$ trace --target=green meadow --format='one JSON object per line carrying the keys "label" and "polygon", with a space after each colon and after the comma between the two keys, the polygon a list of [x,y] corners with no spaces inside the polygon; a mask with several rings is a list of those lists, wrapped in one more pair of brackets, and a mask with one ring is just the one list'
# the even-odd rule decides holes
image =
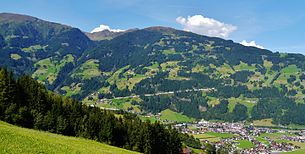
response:
{"label": "green meadow", "polygon": [[161,116],[160,119],[162,120],[166,120],[178,122],[190,122],[194,121],[194,119],[186,116],[180,113],[175,112],[169,109],[167,109],[161,112]]}
{"label": "green meadow", "polygon": [[137,153],[105,144],[94,141],[81,138],[71,137],[64,136],[35,130],[18,127],[4,122],[0,121],[0,153],[11,154],[18,154],[23,153],[21,154],[34,153],[52,153],[56,154],[63,153],[89,153],[94,154],[92,153],[114,154],[133,154]]}

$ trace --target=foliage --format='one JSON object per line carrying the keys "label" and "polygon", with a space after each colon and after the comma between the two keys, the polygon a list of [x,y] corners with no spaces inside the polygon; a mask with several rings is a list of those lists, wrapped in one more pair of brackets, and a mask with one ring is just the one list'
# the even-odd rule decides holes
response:
{"label": "foliage", "polygon": [[176,130],[169,128],[168,129],[159,123],[142,122],[141,120],[128,114],[118,118],[108,111],[104,111],[98,108],[85,106],[74,100],[67,98],[63,98],[58,95],[48,92],[43,85],[40,84],[29,76],[22,76],[17,81],[4,69],[0,69],[0,119],[10,123],[29,128],[33,128],[37,129],[70,136],[77,136],[95,140],[119,147],[146,153],[179,153],[181,146],[181,142],[179,137],[177,137],[179,134]]}

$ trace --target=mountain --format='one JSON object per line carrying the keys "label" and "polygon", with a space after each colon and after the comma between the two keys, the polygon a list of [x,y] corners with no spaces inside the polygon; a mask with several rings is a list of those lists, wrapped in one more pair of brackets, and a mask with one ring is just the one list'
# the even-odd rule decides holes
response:
{"label": "mountain", "polygon": [[61,59],[68,55],[74,58],[79,57],[82,53],[85,50],[94,44],[86,35],[82,33],[79,29],[68,26],[55,23],[49,22],[36,18],[24,15],[13,14],[5,13],[0,13],[0,46],[2,46],[0,54],[0,60],[4,62],[0,64],[2,66],[8,66],[12,68],[17,74],[28,73],[33,73],[34,69],[34,64],[38,61],[49,57]]}
{"label": "mountain", "polygon": [[106,153],[111,154],[115,153],[120,154],[134,154],[138,153],[119,148],[111,146],[105,144],[90,140],[72,137],[68,137],[40,131],[23,128],[11,125],[7,123],[0,121],[0,132],[1,142],[2,142],[0,146],[1,152],[6,153],[6,152],[15,153],[75,153],[89,153],[87,152],[96,153]]}
{"label": "mountain", "polygon": [[[81,100],[85,103],[107,108],[118,108],[141,114],[156,114],[168,109],[195,118],[213,119],[229,121],[236,121],[272,118],[274,123],[287,125],[292,124],[305,124],[303,109],[305,109],[305,73],[305,56],[301,54],[279,53],[253,47],[247,47],[229,40],[213,37],[204,36],[167,27],[151,27],[143,29],[137,29],[117,35],[105,31],[98,34],[86,35],[78,29],[22,15],[0,14],[0,42],[1,66],[13,70],[18,74],[27,73],[45,85],[52,91]],[[98,36],[110,38],[94,41]]]}
{"label": "mountain", "polygon": [[95,41],[106,40],[112,39],[123,34],[134,31],[139,30],[137,29],[131,29],[124,31],[120,32],[116,32],[107,30],[105,30],[98,32],[89,33],[85,32],[85,33],[90,39]]}

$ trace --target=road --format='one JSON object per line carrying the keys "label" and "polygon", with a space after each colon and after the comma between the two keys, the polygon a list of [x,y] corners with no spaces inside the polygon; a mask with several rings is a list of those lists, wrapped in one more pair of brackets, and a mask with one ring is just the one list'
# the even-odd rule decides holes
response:
{"label": "road", "polygon": [[[180,90],[176,91],[160,92],[152,94],[144,94],[144,96],[149,97],[163,95],[173,94],[175,93],[190,92],[194,92],[201,91],[208,92],[213,90],[217,90],[214,88],[204,88],[200,89],[192,89]],[[99,99],[97,103],[101,103],[105,101],[109,101],[113,99],[121,99],[136,98],[140,97],[140,95],[130,95],[132,96],[116,97],[109,99],[105,98],[103,99]]]}

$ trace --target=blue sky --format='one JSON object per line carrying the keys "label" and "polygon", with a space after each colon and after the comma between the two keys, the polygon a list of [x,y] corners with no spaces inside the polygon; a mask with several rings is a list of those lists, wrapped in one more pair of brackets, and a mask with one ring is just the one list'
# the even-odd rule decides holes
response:
{"label": "blue sky", "polygon": [[[305,0],[237,0],[89,0],[10,0],[0,1],[0,12],[7,12],[25,14],[41,18],[47,20],[66,24],[79,28],[84,31],[90,31],[102,24],[107,25],[113,29],[145,28],[146,27],[159,25],[192,31],[196,33],[214,36],[218,36],[238,42],[247,41],[245,42],[255,41],[255,43],[273,51],[302,53],[305,54]],[[204,24],[211,24],[209,26]]]}

